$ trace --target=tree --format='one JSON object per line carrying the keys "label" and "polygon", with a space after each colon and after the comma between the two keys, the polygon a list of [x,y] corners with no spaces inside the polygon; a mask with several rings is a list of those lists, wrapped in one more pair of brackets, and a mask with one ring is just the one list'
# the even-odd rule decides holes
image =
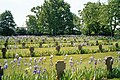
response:
{"label": "tree", "polygon": [[1,35],[6,36],[10,36],[15,34],[15,29],[16,23],[15,25],[14,19],[11,12],[7,10],[1,14],[0,17],[0,25],[1,33],[0,31]]}
{"label": "tree", "polygon": [[38,35],[39,33],[39,28],[38,28],[36,16],[32,15],[28,15],[27,18],[28,16],[28,20],[26,21],[28,34],[30,34],[35,35],[33,34]]}
{"label": "tree", "polygon": [[100,29],[101,29],[100,23],[98,19],[99,17],[98,18],[99,14],[99,11],[101,4],[100,2],[96,3],[88,2],[89,3],[85,4],[85,8],[83,10],[80,15],[82,16],[83,24],[84,28],[83,29],[85,33],[85,34],[89,35],[93,34],[98,35],[100,33]]}
{"label": "tree", "polygon": [[27,31],[25,27],[17,27],[16,32],[17,35],[26,35],[27,33]]}
{"label": "tree", "polygon": [[109,21],[109,9],[108,5],[104,4],[103,3],[100,7],[99,12],[99,16],[98,20],[99,20],[101,26],[100,35],[111,35],[111,29],[109,23],[110,19]]}
{"label": "tree", "polygon": [[30,10],[35,13],[36,16],[34,17],[36,17],[38,26],[40,31],[45,34],[55,35],[62,34],[70,34],[74,33],[74,32],[73,28],[75,27],[73,23],[73,15],[70,11],[70,5],[67,3],[63,1],[65,0],[45,0],[43,5],[41,6],[34,7]]}
{"label": "tree", "polygon": [[81,32],[81,28],[82,26],[81,22],[81,18],[77,16],[77,15],[73,13],[73,23],[75,27],[74,28],[75,34],[79,34],[80,36]]}
{"label": "tree", "polygon": [[118,25],[119,27],[120,25],[120,0],[108,0],[108,4],[109,10],[108,8],[109,12],[109,22],[111,29],[111,36],[114,36],[115,31]]}
{"label": "tree", "polygon": [[103,4],[105,3],[101,4],[100,2],[95,3],[89,2],[86,4],[85,5],[85,9],[84,7],[83,11],[80,12],[81,17],[82,15],[83,27],[84,25],[83,29],[83,32],[88,35],[94,34],[97,35],[109,35],[114,36],[115,31],[118,25],[119,27],[120,25],[120,0],[108,0],[108,4]]}

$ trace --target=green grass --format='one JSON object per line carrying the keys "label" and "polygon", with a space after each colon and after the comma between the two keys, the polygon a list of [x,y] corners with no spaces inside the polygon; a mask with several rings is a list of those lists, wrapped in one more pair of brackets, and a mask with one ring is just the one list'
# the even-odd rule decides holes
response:
{"label": "green grass", "polygon": [[[78,69],[84,70],[86,66],[87,69],[91,69],[91,67],[94,71],[94,62],[93,62],[90,64],[88,64],[89,59],[92,55],[93,57],[94,55],[95,59],[100,59],[105,60],[103,59],[107,56],[111,56],[115,58],[119,57],[118,56],[117,52],[106,52],[108,53],[103,53],[87,54],[82,54],[76,55],[78,54],[72,55],[68,55],[67,61],[66,59],[65,61],[66,65],[66,69],[70,69],[70,67],[69,60],[71,56],[73,59],[75,69],[80,68]],[[17,62],[13,63],[15,64],[9,64],[11,63],[9,62],[13,60],[13,58],[7,59],[8,65],[8,69],[4,71],[4,75],[6,75],[15,74],[13,73],[17,71],[18,75],[20,73],[25,73],[25,69],[28,68],[29,68],[29,66],[25,66],[24,63],[28,63],[29,65],[29,59],[27,56],[26,58],[22,58],[22,60],[19,68],[17,65]],[[64,57],[66,56],[56,56],[54,55],[52,60],[53,62],[53,66],[50,66],[51,62],[50,61],[50,56],[46,56],[46,61],[42,61],[44,62],[43,64],[39,63],[36,63],[40,66],[42,66],[42,69],[45,68],[49,71],[51,71],[51,69],[55,69],[55,65],[58,60],[64,60]],[[102,62],[101,61],[99,65],[98,63],[96,67],[99,68],[106,69],[106,65]],[[32,67],[34,67],[34,59],[36,58],[37,60],[41,57],[31,57],[33,58],[32,61]],[[4,59],[0,59],[0,63],[3,67],[4,63]],[[113,67],[119,66],[117,65],[119,64],[115,62],[113,65]],[[81,61],[80,60],[81,57],[82,59],[82,64],[78,64],[77,62]],[[14,69],[13,67],[12,69],[13,65],[15,66]],[[113,80],[118,80],[116,79],[110,79]],[[30,73],[32,73],[31,71]]]}

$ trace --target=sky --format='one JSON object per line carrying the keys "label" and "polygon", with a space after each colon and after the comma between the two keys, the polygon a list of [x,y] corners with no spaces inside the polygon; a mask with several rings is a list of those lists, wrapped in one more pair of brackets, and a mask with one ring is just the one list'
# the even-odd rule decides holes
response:
{"label": "sky", "polygon": [[[0,14],[6,10],[10,10],[14,18],[14,20],[18,27],[20,27],[25,26],[25,22],[27,18],[26,17],[27,15],[32,14],[30,10],[32,10],[30,9],[36,6],[41,5],[42,5],[44,1],[45,0],[0,0]],[[88,2],[96,2],[99,0],[63,0],[66,2],[70,4],[71,8],[71,10],[70,8],[71,12],[76,13],[74,14],[78,15],[78,10],[82,10],[84,8],[84,4],[86,4]],[[107,0],[100,0],[100,2],[107,3]]]}

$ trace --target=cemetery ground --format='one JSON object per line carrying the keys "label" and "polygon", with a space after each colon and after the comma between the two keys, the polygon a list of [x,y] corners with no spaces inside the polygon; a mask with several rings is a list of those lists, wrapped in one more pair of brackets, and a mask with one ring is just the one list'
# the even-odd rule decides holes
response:
{"label": "cemetery ground", "polygon": [[[104,38],[93,37],[87,38],[89,37],[65,37],[59,38],[61,39],[51,37],[49,38],[41,38],[37,37],[37,39],[34,39],[34,37],[30,37],[28,38],[22,38],[24,39],[19,38],[18,37],[16,41],[14,38],[10,38],[8,42],[6,40],[8,39],[1,39],[0,42],[1,42],[0,49],[1,49],[0,53],[0,65],[3,67],[4,73],[2,77],[3,80],[56,80],[57,73],[56,68],[55,66],[58,60],[64,60],[66,66],[63,75],[61,79],[64,80],[112,80],[119,80],[120,78],[120,57],[119,59],[120,54],[119,39],[117,40],[107,38],[106,40],[101,40]],[[110,56],[114,59],[110,59],[110,60],[109,64],[112,65],[112,71],[107,71],[107,68],[106,61],[105,57],[107,57]],[[2,48],[4,48],[4,43],[7,42],[6,53],[5,59],[1,58],[3,57],[2,52],[3,52]],[[23,43],[25,43],[24,47]],[[21,40],[20,42],[18,41]],[[41,44],[42,41],[42,46]],[[1,75],[1,70],[0,73]]]}
{"label": "cemetery ground", "polygon": [[[95,65],[97,70],[98,68],[98,72],[97,75],[101,76],[101,74],[106,74],[104,70],[106,70],[106,66],[104,62],[103,63],[105,56],[110,56],[114,57],[115,60],[114,61],[113,68],[116,67],[120,66],[119,62],[117,62],[118,55],[117,52],[105,52],[107,53],[103,53],[87,54],[82,54],[68,55],[67,58],[65,54],[65,56],[53,56],[52,61],[51,63],[50,57],[51,58],[50,56],[46,56],[46,59],[43,60],[43,62],[36,62],[39,67],[41,67],[41,72],[44,69],[46,69],[48,72],[47,76],[49,76],[53,75],[53,77],[47,79],[50,80],[54,80],[56,75],[55,67],[55,63],[59,60],[64,60],[66,64],[66,70],[67,70],[71,69],[72,70],[72,68],[70,65],[70,60],[72,57],[73,63],[73,70],[74,68],[73,74],[70,70],[71,74],[70,74],[65,77],[69,77],[72,76],[71,80],[74,80],[74,76],[77,75],[79,75],[83,72],[79,73],[79,71],[77,74],[78,69],[83,70],[84,72],[85,68],[89,71],[89,69],[95,70]],[[8,76],[6,76],[4,80],[7,78],[10,78],[7,80],[13,80],[13,79],[9,77],[11,74],[11,77],[14,77],[14,78],[14,80],[16,79],[18,80],[21,80],[20,76],[18,76],[19,74],[24,73],[22,74],[28,74],[32,75],[34,70],[35,64],[34,60],[39,61],[41,57],[29,57],[31,58],[25,57],[27,58],[22,58],[21,63],[20,61],[20,66],[17,61],[15,63],[15,59],[12,58],[8,59],[7,58],[8,68],[4,70],[4,75],[10,75]],[[94,55],[95,60],[99,60],[101,61],[97,62],[97,65],[94,64],[94,60],[93,62],[90,62],[90,57]],[[90,72],[86,73],[88,74],[83,74],[85,78],[85,76],[86,75],[90,76],[88,78],[89,79],[92,74],[90,73],[91,71]],[[4,65],[5,59],[1,59],[0,62],[1,62],[0,64],[3,65]],[[110,79],[113,80],[119,80],[120,78],[115,78],[117,79]],[[99,72],[99,68],[102,71],[100,72]],[[71,78],[65,78],[67,79],[63,79],[66,80]],[[26,72],[27,69],[28,71],[28,73],[27,73]],[[32,68],[30,71],[30,67]],[[27,77],[27,79],[23,78],[26,80],[28,79]],[[106,77],[106,75],[103,76]],[[44,56],[43,58],[45,58]],[[30,61],[31,59],[31,63]],[[12,62],[13,60],[13,64]],[[87,80],[87,76],[86,78]],[[32,80],[31,78],[30,80]],[[42,72],[41,73],[42,75]],[[15,75],[14,74],[15,74],[17,75]],[[82,75],[81,76],[82,78]],[[15,76],[16,76],[16,78],[15,77]]]}

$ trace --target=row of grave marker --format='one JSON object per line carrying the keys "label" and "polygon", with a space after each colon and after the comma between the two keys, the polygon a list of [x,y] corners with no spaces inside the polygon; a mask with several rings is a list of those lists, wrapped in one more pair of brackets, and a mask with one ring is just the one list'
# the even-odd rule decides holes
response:
{"label": "row of grave marker", "polygon": [[[57,72],[56,80],[61,80],[62,77],[64,73],[64,71],[66,67],[66,62],[65,64],[64,60],[58,60],[56,64],[55,65]],[[112,71],[113,58],[111,57],[106,57],[105,59],[105,63],[107,67],[108,72],[109,71]],[[3,69],[0,65],[0,80],[2,80],[3,73]]]}

